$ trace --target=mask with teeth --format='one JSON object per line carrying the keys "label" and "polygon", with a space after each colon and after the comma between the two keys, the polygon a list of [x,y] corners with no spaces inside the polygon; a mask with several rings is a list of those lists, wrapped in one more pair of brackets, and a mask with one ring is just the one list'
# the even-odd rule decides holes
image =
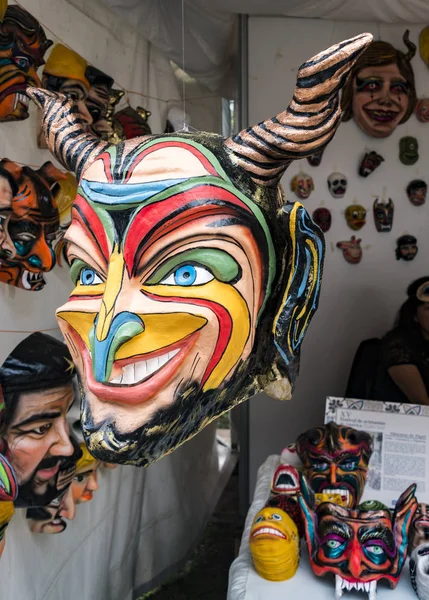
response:
{"label": "mask with teeth", "polygon": [[325,425],[309,430],[298,437],[296,444],[297,452],[303,464],[305,474],[314,493],[340,494],[342,499],[341,505],[354,508],[359,502],[364,490],[369,460],[373,450],[373,444],[372,437],[368,433],[331,422]]}
{"label": "mask with teeth", "polygon": [[81,382],[83,431],[91,454],[104,461],[146,466],[176,448],[221,414],[262,389],[281,400],[289,397],[297,372],[300,344],[318,301],[323,252],[323,236],[299,203],[287,203],[279,186],[280,177],[292,161],[315,153],[328,143],[340,122],[338,92],[353,62],[372,37],[365,34],[322,53],[301,67],[291,107],[276,117],[227,139],[205,132],[142,136],[114,145],[97,139],[84,128],[77,104],[56,93],[34,89],[27,91],[44,112],[43,127],[49,146],[61,163],[77,175],[79,186],[66,239],[68,258],[75,287],[68,302],[57,311],[58,321],[76,363]]}
{"label": "mask with teeth", "polygon": [[294,176],[291,182],[291,190],[296,194],[298,198],[304,200],[308,198],[314,189],[314,184],[313,180],[311,176],[305,173],[301,173],[295,176]]}
{"label": "mask with teeth", "polygon": [[410,531],[409,554],[418,546],[429,541],[429,505],[424,503],[419,503],[413,519]]}
{"label": "mask with teeth", "polygon": [[335,573],[336,589],[335,598],[340,598],[345,591],[358,590],[368,593],[369,600],[375,600],[378,580],[387,580],[392,588],[396,587],[407,556],[408,531],[417,503],[415,496],[415,485],[410,486],[398,499],[393,514],[386,509],[373,510],[349,509],[329,502],[321,504],[315,508],[313,494],[306,480],[302,477],[301,486],[302,494],[299,499],[305,526],[305,530],[311,565],[316,576],[323,576],[327,573]]}
{"label": "mask with teeth", "polygon": [[281,581],[289,579],[295,574],[299,563],[299,538],[297,528],[292,519],[282,509],[270,507],[264,507],[255,517],[250,533],[249,544],[254,566],[258,574],[265,579],[272,581]]}
{"label": "mask with teeth", "polygon": [[303,523],[301,513],[297,501],[297,496],[300,489],[299,474],[296,468],[288,464],[280,464],[274,474],[271,484],[271,495],[266,505],[280,508],[290,516],[297,526],[300,538],[304,535]]}
{"label": "mask with teeth", "polygon": [[409,566],[411,582],[414,590],[420,600],[429,600],[429,543],[425,542],[415,548],[411,554]]}
{"label": "mask with teeth", "polygon": [[411,61],[416,51],[416,46],[409,40],[409,30],[404,33],[403,40],[408,50],[406,53],[393,47],[390,43],[382,41],[376,41],[372,43],[355,64],[351,77],[346,85],[342,95],[343,120],[347,121],[353,117],[357,125],[367,134],[372,137],[383,138],[391,135],[398,125],[406,122],[413,112],[416,102],[416,95],[414,74]]}
{"label": "mask with teeth", "polygon": [[37,70],[44,62],[43,57],[48,48],[52,45],[51,41],[46,39],[44,31],[36,19],[21,7],[11,4],[7,9],[3,20],[0,24],[0,121],[13,121],[26,119],[29,115],[28,109],[29,99],[26,93],[26,89],[29,85],[34,86],[40,86]]}
{"label": "mask with teeth", "polygon": [[373,213],[375,225],[378,232],[387,232],[391,231],[393,223],[394,207],[393,201],[389,198],[388,203],[380,202],[377,197],[373,205]]}
{"label": "mask with teeth", "polygon": [[56,263],[56,259],[53,247],[55,241],[59,233],[59,214],[54,197],[59,189],[57,182],[67,179],[65,174],[60,171],[50,162],[45,163],[41,168],[35,171],[29,167],[23,167],[4,158],[0,163],[0,168],[8,172],[15,182],[16,192],[12,199],[11,212],[5,227],[5,237],[0,247],[0,281],[30,291],[37,291],[42,289],[46,282],[43,274],[52,270]]}
{"label": "mask with teeth", "polygon": [[359,169],[359,175],[363,177],[368,177],[383,161],[384,163],[384,158],[380,155],[375,152],[376,151],[372,151],[365,154],[361,162]]}
{"label": "mask with teeth", "polygon": [[348,184],[347,177],[343,174],[338,172],[334,172],[329,175],[327,181],[329,190],[331,194],[334,198],[343,198],[346,193]]}

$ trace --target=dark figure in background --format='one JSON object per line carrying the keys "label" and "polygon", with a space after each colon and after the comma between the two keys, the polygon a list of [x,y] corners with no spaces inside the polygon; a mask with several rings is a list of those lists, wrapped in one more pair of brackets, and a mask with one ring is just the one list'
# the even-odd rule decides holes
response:
{"label": "dark figure in background", "polygon": [[395,324],[395,328],[382,339],[382,369],[377,386],[379,389],[374,398],[381,400],[420,404],[429,404],[429,275],[417,280],[410,284],[407,290],[408,298],[400,308]]}

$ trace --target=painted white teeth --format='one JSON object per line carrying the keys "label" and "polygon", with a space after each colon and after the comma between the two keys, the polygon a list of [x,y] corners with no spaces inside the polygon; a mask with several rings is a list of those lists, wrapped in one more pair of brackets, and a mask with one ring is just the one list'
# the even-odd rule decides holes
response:
{"label": "painted white teeth", "polygon": [[376,591],[377,583],[376,581],[366,582],[350,582],[344,579],[338,575],[336,577],[335,594],[336,598],[341,598],[343,594],[344,590],[351,591],[349,590],[366,591],[368,594],[368,600],[376,600]]}
{"label": "painted white teeth", "polygon": [[259,529],[253,534],[253,537],[255,537],[262,534],[268,534],[277,536],[282,538],[286,537],[277,530],[269,527],[264,527]]}
{"label": "painted white teeth", "polygon": [[118,376],[110,380],[109,383],[117,385],[133,385],[141,382],[146,378],[152,375],[170,361],[175,356],[176,356],[180,349],[176,349],[165,354],[145,361],[140,361],[126,365]]}

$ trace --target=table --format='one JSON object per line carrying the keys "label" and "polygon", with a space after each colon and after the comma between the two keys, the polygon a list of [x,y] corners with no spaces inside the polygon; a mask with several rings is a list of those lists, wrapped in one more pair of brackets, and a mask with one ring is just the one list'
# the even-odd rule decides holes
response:
{"label": "table", "polygon": [[[328,574],[323,578],[316,577],[312,571],[305,546],[305,541],[302,541],[300,565],[296,574],[292,579],[282,582],[270,582],[260,577],[256,572],[253,566],[249,546],[249,537],[251,525],[256,514],[264,505],[269,496],[271,479],[280,461],[280,455],[271,455],[267,459],[258,470],[257,481],[253,501],[248,511],[238,557],[233,562],[230,569],[227,600],[335,600],[335,584],[334,575]],[[410,600],[417,599],[410,582],[407,562],[395,591],[391,590],[385,581],[377,585],[377,600]],[[343,600],[367,600],[368,596],[365,592],[350,591],[343,594]]]}

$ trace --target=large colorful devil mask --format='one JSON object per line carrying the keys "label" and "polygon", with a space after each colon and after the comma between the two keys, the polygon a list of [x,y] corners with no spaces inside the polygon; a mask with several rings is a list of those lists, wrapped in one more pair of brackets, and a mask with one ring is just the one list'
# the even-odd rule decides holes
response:
{"label": "large colorful devil mask", "polygon": [[291,161],[314,153],[332,139],[340,120],[338,93],[352,64],[372,38],[367,33],[329,49],[301,67],[293,100],[288,110],[227,140],[209,133],[140,137],[114,146],[100,141],[83,131],[76,107],[61,95],[33,89],[28,92],[45,112],[43,124],[49,146],[63,165],[77,174],[80,184],[73,210],[72,223],[66,235],[68,258],[75,287],[68,303],[58,310],[57,317],[76,364],[81,381],[83,430],[90,452],[102,461],[147,465],[183,443],[225,411],[262,389],[280,398],[288,398],[297,372],[299,347],[318,300],[323,251],[322,235],[300,204],[285,203],[277,182]]}
{"label": "large colorful devil mask", "polygon": [[389,43],[382,41],[373,42],[356,62],[350,79],[343,92],[342,98],[343,120],[346,121],[354,117],[356,123],[364,132],[373,137],[381,138],[389,136],[399,124],[405,123],[414,111],[416,100],[415,80],[411,60],[415,55],[416,47],[409,39],[409,30],[404,33],[403,40],[408,49],[407,53],[398,50]]}
{"label": "large colorful devil mask", "polygon": [[8,172],[15,182],[15,191],[12,201],[10,214],[4,224],[4,238],[0,246],[0,281],[30,291],[37,291],[43,288],[46,282],[42,274],[52,270],[56,263],[53,247],[54,242],[59,232],[59,213],[54,199],[55,187],[56,182],[66,179],[66,175],[53,166],[50,162],[45,163],[41,168],[35,171],[29,167],[18,165],[4,158],[0,163],[0,180],[2,171]]}
{"label": "large colorful devil mask", "polygon": [[7,7],[4,19],[0,25],[0,121],[24,120],[29,116],[28,109],[29,100],[25,91],[28,86],[40,86],[40,81],[37,75],[37,68],[44,63],[43,57],[48,48],[52,45],[51,41],[46,39],[44,31],[36,19],[21,7],[14,5]]}
{"label": "large colorful devil mask", "polygon": [[302,495],[298,498],[303,514],[311,565],[316,576],[322,576],[329,572],[334,573],[336,580],[336,597],[340,598],[346,590],[358,589],[368,591],[369,600],[375,600],[378,581],[386,579],[392,588],[396,586],[407,557],[408,531],[417,503],[415,496],[415,485],[410,486],[398,499],[393,514],[388,510],[364,510],[348,509],[329,502],[322,503],[315,510],[311,491],[304,477],[301,483]]}
{"label": "large colorful devil mask", "polygon": [[370,434],[331,422],[325,425],[309,430],[298,437],[296,444],[297,453],[303,464],[305,474],[313,491],[318,494],[322,492],[345,495],[345,505],[349,507],[356,507],[363,493],[369,461],[373,448],[373,442]]}

